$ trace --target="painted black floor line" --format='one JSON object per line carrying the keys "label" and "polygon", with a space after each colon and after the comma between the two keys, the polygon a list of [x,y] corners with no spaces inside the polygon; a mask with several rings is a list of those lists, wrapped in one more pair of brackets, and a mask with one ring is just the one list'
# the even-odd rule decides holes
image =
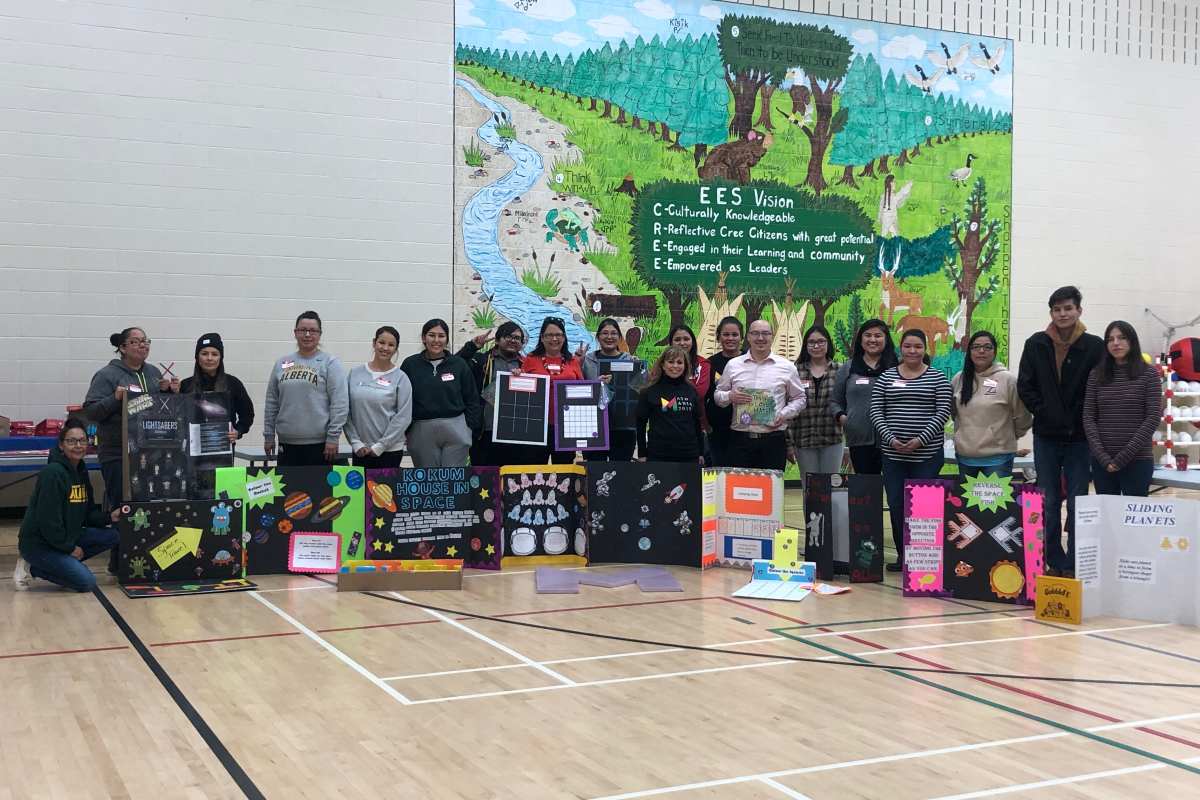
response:
{"label": "painted black floor line", "polygon": [[259,789],[162,666],[98,586],[92,592],[160,683],[201,737],[245,796],[251,800],[265,800],[265,796]]}

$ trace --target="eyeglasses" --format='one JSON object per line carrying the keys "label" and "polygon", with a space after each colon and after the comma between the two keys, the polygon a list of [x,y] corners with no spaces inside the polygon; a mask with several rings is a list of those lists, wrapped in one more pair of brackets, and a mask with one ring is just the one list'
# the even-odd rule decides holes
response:
{"label": "eyeglasses", "polygon": [[821,340],[813,340],[808,342],[807,345],[809,347],[827,347],[828,343],[823,339]]}
{"label": "eyeglasses", "polygon": [[970,346],[970,350],[974,352],[990,352],[995,350],[994,346],[990,344],[975,344]]}
{"label": "eyeglasses", "polygon": [[87,438],[64,438],[63,443],[69,446],[85,446],[89,443]]}
{"label": "eyeglasses", "polygon": [[297,328],[293,330],[296,335],[305,336],[318,336],[322,333],[320,329],[302,328]]}
{"label": "eyeglasses", "polygon": [[144,345],[148,346],[152,343],[150,338],[140,339],[142,338],[130,338],[126,340],[125,344],[129,346],[139,346]]}
{"label": "eyeglasses", "polygon": [[524,342],[524,336],[519,333],[513,333],[498,338],[513,341],[519,343]]}

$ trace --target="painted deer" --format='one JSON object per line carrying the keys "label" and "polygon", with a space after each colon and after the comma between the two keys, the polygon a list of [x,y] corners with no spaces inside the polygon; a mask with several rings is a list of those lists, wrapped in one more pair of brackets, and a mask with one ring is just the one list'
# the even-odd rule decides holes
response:
{"label": "painted deer", "polygon": [[952,346],[958,340],[954,333],[957,329],[964,309],[961,304],[944,319],[937,316],[921,316],[910,314],[901,319],[898,325],[899,333],[912,329],[919,329],[926,335],[928,353],[931,357],[936,355],[938,339],[949,342]]}
{"label": "painted deer", "polygon": [[899,269],[902,255],[902,247],[898,246],[892,269],[888,270],[884,265],[883,247],[881,245],[877,267],[881,277],[881,302],[878,315],[880,319],[885,319],[889,325],[893,324],[894,314],[900,309],[904,309],[911,315],[920,315],[922,308],[922,299],[919,293],[902,291],[898,288],[895,276]]}

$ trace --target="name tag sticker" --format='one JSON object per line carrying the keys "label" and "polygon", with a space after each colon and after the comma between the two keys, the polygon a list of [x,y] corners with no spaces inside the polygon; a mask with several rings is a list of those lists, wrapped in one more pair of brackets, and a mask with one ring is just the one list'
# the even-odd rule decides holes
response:
{"label": "name tag sticker", "polygon": [[870,385],[870,378],[858,378],[854,381],[856,385]]}
{"label": "name tag sticker", "polygon": [[896,388],[907,388],[907,382],[900,380],[895,380],[892,385]]}
{"label": "name tag sticker", "polygon": [[390,387],[392,382],[388,379],[381,377],[376,379],[377,384],[383,387]]}
{"label": "name tag sticker", "polygon": [[293,361],[284,360],[280,365],[281,369],[285,370],[290,368],[295,365]]}
{"label": "name tag sticker", "polygon": [[995,380],[986,378],[983,381],[983,385],[986,387],[997,387],[999,383]]}
{"label": "name tag sticker", "polygon": [[455,376],[451,373],[445,373],[440,376],[443,382],[449,382],[455,380]]}

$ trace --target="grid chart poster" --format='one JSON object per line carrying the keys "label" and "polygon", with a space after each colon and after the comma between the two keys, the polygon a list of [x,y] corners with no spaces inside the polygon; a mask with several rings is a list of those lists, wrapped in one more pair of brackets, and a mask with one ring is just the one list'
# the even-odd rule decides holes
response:
{"label": "grid chart poster", "polygon": [[533,445],[547,445],[550,393],[550,381],[548,376],[526,375],[513,376],[510,372],[498,372],[497,377],[497,393],[493,413],[493,442]]}
{"label": "grid chart poster", "polygon": [[603,403],[603,385],[598,381],[558,381],[553,383],[556,425],[554,446],[557,451],[570,451],[607,450],[609,446],[608,410]]}
{"label": "grid chart poster", "polygon": [[242,500],[213,500],[197,501],[170,500],[154,502],[131,502],[123,505],[117,527],[120,538],[118,566],[118,579],[121,584],[138,583],[153,584],[242,577]]}
{"label": "grid chart poster", "polygon": [[479,569],[499,569],[501,558],[501,498],[498,469],[489,467],[460,467],[456,468],[413,468],[366,470],[367,558],[379,560],[399,559],[412,560],[459,559],[465,567]]}
{"label": "grid chart poster", "polygon": [[716,547],[715,560],[724,566],[751,568],[754,560],[773,558],[773,542],[775,535],[782,526],[784,485],[782,473],[777,471],[720,468],[705,470],[705,482],[711,482],[711,504],[706,493],[706,525],[710,507],[715,517]]}
{"label": "grid chart poster", "polygon": [[1077,498],[1076,517],[1075,577],[1083,584],[1083,619],[1100,615],[1192,626],[1200,624],[1200,502],[1176,497],[1139,497],[1090,495]]}
{"label": "grid chart poster", "polygon": [[712,554],[704,549],[711,538],[703,535],[703,497],[701,468],[698,464],[657,462],[626,463],[592,462],[587,465],[590,556],[592,563],[635,563],[703,567]]}
{"label": "grid chart poster", "polygon": [[365,477],[361,468],[338,466],[307,466],[258,469],[239,467],[220,468],[216,472],[216,490],[218,499],[241,500],[244,505],[242,536],[247,574],[284,574],[288,572],[289,538],[293,532],[333,533],[341,536],[341,561],[365,558],[364,525]]}
{"label": "grid chart poster", "polygon": [[1044,570],[1043,495],[1034,485],[1013,483],[1011,477],[983,474],[966,478],[905,481],[905,549],[902,582],[904,596],[937,596],[1032,605],[1036,597],[1036,579]]}
{"label": "grid chart poster", "polygon": [[599,373],[602,377],[608,376],[607,388],[610,394],[608,405],[609,425],[612,430],[634,430],[636,426],[636,407],[639,388],[645,379],[644,363],[626,358],[620,359],[608,358],[598,355]]}
{"label": "grid chart poster", "polygon": [[588,542],[583,516],[587,501],[584,495],[584,467],[572,465],[528,465],[500,467],[503,544],[503,566],[537,563],[565,566],[582,566],[587,564]]}

